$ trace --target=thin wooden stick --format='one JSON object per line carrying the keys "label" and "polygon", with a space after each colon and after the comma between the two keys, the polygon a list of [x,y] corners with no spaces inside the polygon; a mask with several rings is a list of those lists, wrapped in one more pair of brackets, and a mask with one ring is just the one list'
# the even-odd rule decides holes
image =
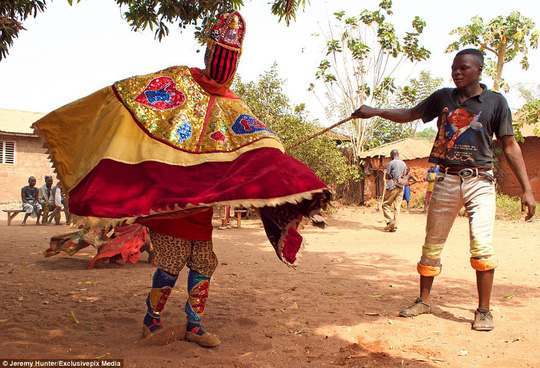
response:
{"label": "thin wooden stick", "polygon": [[352,115],[351,117],[345,119],[321,131],[296,143],[286,148],[286,152],[287,151],[300,145],[334,128],[349,121],[353,119]]}

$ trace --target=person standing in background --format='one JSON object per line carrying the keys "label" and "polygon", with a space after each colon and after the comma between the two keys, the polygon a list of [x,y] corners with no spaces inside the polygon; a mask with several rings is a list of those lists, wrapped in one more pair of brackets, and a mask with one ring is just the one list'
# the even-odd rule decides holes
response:
{"label": "person standing in background", "polygon": [[398,149],[393,149],[390,153],[392,160],[387,167],[386,174],[387,184],[382,207],[384,216],[387,224],[383,231],[393,232],[397,231],[398,221],[404,189],[404,178],[407,167],[405,163],[400,159]]}

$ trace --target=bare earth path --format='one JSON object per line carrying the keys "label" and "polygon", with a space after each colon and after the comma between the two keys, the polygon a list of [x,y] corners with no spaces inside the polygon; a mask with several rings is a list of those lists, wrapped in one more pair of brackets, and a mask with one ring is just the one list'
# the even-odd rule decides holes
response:
{"label": "bare earth path", "polygon": [[[140,336],[142,318],[145,312],[144,302],[154,269],[145,262],[123,266],[107,264],[92,270],[86,270],[86,263],[96,252],[89,248],[73,257],[63,256],[44,258],[42,254],[51,235],[71,230],[67,226],[21,227],[19,217],[8,227],[4,218],[0,223],[0,358],[61,359],[105,357],[124,360],[125,367],[338,367],[540,367],[540,269],[540,222],[496,222],[496,250],[500,259],[492,300],[496,329],[489,333],[472,331],[470,325],[476,303],[474,272],[469,264],[467,218],[458,218],[444,252],[442,274],[436,279],[433,294],[433,314],[406,320],[397,316],[397,311],[411,303],[418,293],[416,266],[424,234],[425,214],[403,214],[398,233],[383,233],[382,215],[364,207],[344,207],[334,211],[327,219],[329,226],[324,230],[308,226],[303,233],[308,242],[299,268],[294,270],[279,262],[256,220],[243,221],[244,228],[215,232],[215,247],[220,263],[212,283],[204,325],[224,341],[216,349],[205,349],[179,339],[166,345],[148,346]],[[165,325],[174,326],[183,323],[187,273],[183,271],[162,318]]]}

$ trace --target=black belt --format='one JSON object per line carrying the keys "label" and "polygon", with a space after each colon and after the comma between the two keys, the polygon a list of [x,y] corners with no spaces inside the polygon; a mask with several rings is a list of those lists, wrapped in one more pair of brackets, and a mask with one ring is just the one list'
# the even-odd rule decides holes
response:
{"label": "black belt", "polygon": [[489,172],[492,168],[474,168],[454,169],[450,167],[442,167],[441,165],[440,171],[446,174],[454,175],[458,176],[463,179],[480,176],[484,176],[488,178],[492,181],[495,181],[495,179]]}

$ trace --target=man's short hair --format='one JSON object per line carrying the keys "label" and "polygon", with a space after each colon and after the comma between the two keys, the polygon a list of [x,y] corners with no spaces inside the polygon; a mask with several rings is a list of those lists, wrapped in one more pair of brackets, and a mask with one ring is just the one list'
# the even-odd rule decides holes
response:
{"label": "man's short hair", "polygon": [[471,48],[467,49],[465,49],[460,51],[456,54],[456,58],[458,56],[466,55],[470,55],[474,56],[477,60],[479,66],[483,67],[484,65],[484,56],[482,52],[477,49]]}
{"label": "man's short hair", "polygon": [[399,155],[399,153],[397,149],[393,149],[390,153],[390,155],[394,157]]}
{"label": "man's short hair", "polygon": [[50,178],[52,178],[52,176],[50,175],[45,175],[44,179],[46,180]]}

